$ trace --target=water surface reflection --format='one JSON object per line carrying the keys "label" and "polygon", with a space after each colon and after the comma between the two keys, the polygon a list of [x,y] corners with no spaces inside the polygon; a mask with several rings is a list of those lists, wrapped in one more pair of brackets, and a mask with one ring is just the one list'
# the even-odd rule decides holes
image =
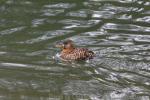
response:
{"label": "water surface reflection", "polygon": [[[0,99],[7,100],[11,99],[12,100],[47,100],[51,99],[62,100],[114,100],[118,99],[125,100],[133,99],[136,100],[149,100],[150,86],[150,43],[150,29],[149,25],[150,21],[149,10],[150,2],[147,0],[112,0],[114,1],[106,0],[80,0],[76,1],[64,0],[63,2],[59,0],[44,1],[38,0],[16,0],[18,1],[10,0],[0,2],[0,77]],[[95,52],[97,56],[93,60],[86,62],[63,62],[53,58],[60,50],[54,47],[57,42],[69,38],[76,42],[76,46],[89,48]]]}

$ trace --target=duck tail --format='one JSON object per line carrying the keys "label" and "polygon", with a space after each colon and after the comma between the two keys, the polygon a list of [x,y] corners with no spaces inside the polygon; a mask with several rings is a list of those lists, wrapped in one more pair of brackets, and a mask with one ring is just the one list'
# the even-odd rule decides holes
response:
{"label": "duck tail", "polygon": [[92,51],[89,51],[88,54],[87,54],[89,59],[92,59],[95,55],[96,54]]}

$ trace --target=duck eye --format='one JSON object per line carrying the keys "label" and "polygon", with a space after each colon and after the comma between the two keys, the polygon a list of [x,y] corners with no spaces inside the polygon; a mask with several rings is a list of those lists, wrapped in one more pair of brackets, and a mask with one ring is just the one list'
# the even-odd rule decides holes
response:
{"label": "duck eye", "polygon": [[69,43],[67,42],[63,42],[64,45],[67,45]]}

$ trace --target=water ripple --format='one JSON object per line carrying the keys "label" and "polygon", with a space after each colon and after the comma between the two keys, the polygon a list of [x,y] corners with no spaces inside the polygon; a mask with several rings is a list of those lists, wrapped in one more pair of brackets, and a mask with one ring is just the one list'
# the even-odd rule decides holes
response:
{"label": "water ripple", "polygon": [[[150,44],[150,26],[149,28],[150,19],[149,15],[150,13],[149,9],[150,3],[148,0],[84,0],[77,1],[69,0],[64,0],[63,2],[59,0],[53,0],[49,1],[43,0],[2,0],[0,8],[0,82],[0,99],[5,100],[11,99],[12,100],[47,100],[51,99],[62,100],[109,100],[113,99],[126,100],[130,99],[137,100],[149,100],[150,86]],[[57,57],[60,52],[60,48],[55,48],[55,44],[67,39],[72,39],[76,47],[87,48],[95,52],[96,56],[95,58],[86,62],[66,62],[62,61]]]}
{"label": "water ripple", "polygon": [[0,30],[0,35],[6,35],[11,34],[15,32],[20,31],[25,28],[27,27],[22,27],[24,26],[20,27],[8,29],[1,31]]}
{"label": "water ripple", "polygon": [[65,3],[56,3],[58,4],[54,4],[50,5],[52,4],[48,5],[46,5],[43,7],[50,8],[65,8],[63,9],[71,8],[75,6],[75,4]]}

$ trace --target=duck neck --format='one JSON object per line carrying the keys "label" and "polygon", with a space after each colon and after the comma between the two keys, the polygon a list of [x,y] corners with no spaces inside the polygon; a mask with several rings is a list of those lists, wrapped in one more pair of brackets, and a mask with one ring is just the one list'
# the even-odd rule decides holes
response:
{"label": "duck neck", "polygon": [[75,48],[73,47],[71,48],[64,49],[63,48],[62,53],[68,53],[72,52]]}

